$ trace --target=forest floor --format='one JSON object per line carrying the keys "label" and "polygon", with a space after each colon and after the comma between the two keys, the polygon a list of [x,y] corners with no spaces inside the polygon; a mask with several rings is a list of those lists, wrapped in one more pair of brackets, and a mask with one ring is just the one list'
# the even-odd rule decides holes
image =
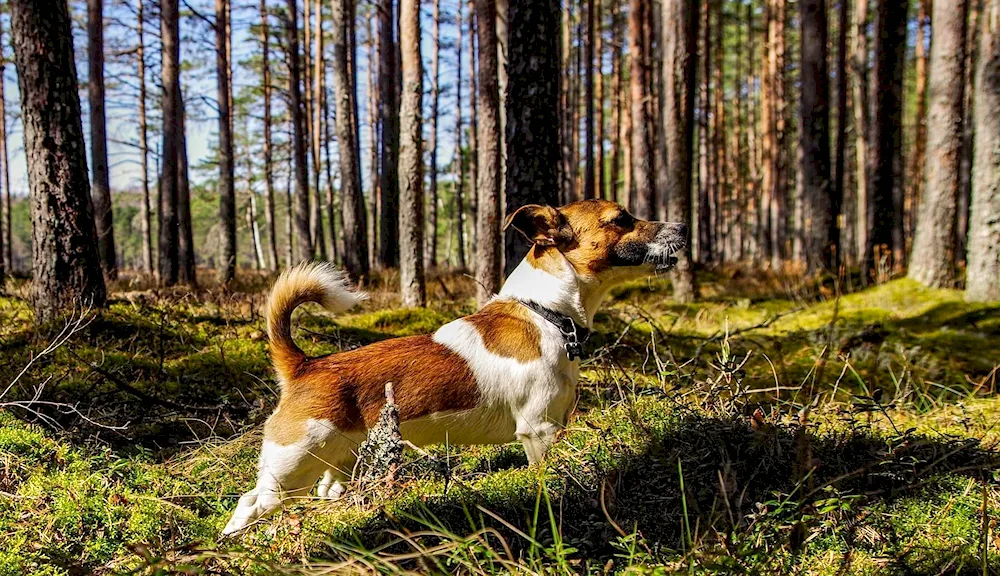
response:
{"label": "forest floor", "polygon": [[[590,359],[583,364],[579,406],[543,466],[528,467],[520,446],[438,447],[408,455],[395,484],[353,486],[341,501],[306,499],[229,542],[215,539],[240,495],[253,485],[261,425],[277,401],[260,312],[268,279],[252,278],[233,291],[146,291],[138,280],[120,282],[105,313],[77,315],[75,323],[33,328],[23,285],[9,282],[0,307],[0,575],[110,573],[337,573],[418,571],[444,573],[655,573],[669,572],[921,574],[1000,574],[1000,305],[966,304],[958,291],[924,289],[904,279],[841,295],[838,286],[732,271],[702,274],[701,301],[686,306],[674,303],[666,280],[643,281],[622,287],[599,315]],[[429,282],[431,308],[402,311],[391,294],[392,278],[380,279],[363,309],[336,318],[309,306],[300,313],[296,339],[311,354],[328,353],[395,336],[424,333],[473,310],[470,279],[445,275]]]}

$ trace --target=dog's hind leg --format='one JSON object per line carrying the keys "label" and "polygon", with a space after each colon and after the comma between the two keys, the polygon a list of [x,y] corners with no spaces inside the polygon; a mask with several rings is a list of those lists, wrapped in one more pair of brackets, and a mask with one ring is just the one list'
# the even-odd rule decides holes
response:
{"label": "dog's hind leg", "polygon": [[255,488],[241,497],[238,506],[222,533],[224,537],[241,531],[257,520],[277,510],[282,504],[291,499],[306,497],[325,470],[344,459],[344,452],[350,455],[351,440],[329,427],[311,426],[312,430],[293,444],[281,444],[265,436],[260,457],[257,483]]}

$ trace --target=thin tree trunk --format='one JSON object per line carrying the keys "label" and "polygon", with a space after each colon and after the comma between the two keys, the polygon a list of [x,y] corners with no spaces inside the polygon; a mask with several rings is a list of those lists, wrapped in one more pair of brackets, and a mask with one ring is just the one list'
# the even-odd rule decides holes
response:
{"label": "thin tree trunk", "polygon": [[584,160],[585,168],[583,194],[584,199],[597,198],[595,178],[596,171],[594,151],[596,135],[595,131],[594,46],[597,33],[596,5],[599,0],[581,0],[581,9],[586,9],[586,35],[583,39],[585,64],[584,63],[585,137]]}
{"label": "thin tree trunk", "polygon": [[[668,173],[666,195],[668,202],[668,217],[671,221],[686,224],[690,230],[692,222],[691,200],[695,118],[694,113],[696,82],[699,15],[698,3],[684,0],[665,0],[662,10],[662,37],[664,94],[662,98],[663,108],[660,115],[665,142],[666,161]],[[674,255],[679,259],[673,275],[674,296],[678,301],[685,302],[692,300],[696,294],[690,242]]]}
{"label": "thin tree trunk", "polygon": [[771,258],[772,269],[780,270],[788,253],[786,245],[787,231],[787,191],[785,169],[785,156],[787,152],[785,144],[785,88],[784,83],[786,42],[784,33],[786,12],[785,0],[770,0],[771,4],[769,20],[770,37],[768,70],[770,82],[770,95],[772,130],[771,134],[770,203],[770,225],[772,253]]}
{"label": "thin tree trunk", "polygon": [[[520,207],[531,203],[559,205],[559,85],[558,30],[560,18],[559,0],[511,0],[509,13],[511,34],[509,48],[510,69],[507,120],[507,148],[506,213],[511,214]],[[514,229],[507,229],[505,239],[505,275],[509,275],[522,261],[531,246]]]}
{"label": "thin tree trunk", "polygon": [[621,175],[623,142],[621,137],[622,127],[622,115],[624,108],[622,89],[622,74],[623,68],[621,28],[619,18],[619,2],[612,2],[611,24],[612,28],[612,53],[611,92],[610,99],[612,108],[611,113],[612,144],[609,182],[605,199],[613,201],[620,201],[619,184]]}
{"label": "thin tree trunk", "polygon": [[629,38],[631,112],[631,128],[632,176],[635,189],[635,202],[631,210],[638,218],[645,219],[652,218],[655,204],[655,196],[651,179],[651,155],[649,143],[648,129],[650,122],[646,107],[647,91],[643,60],[643,0],[629,0],[629,17],[628,22]]}
{"label": "thin tree trunk", "polygon": [[908,161],[903,211],[904,215],[904,238],[913,239],[918,207],[923,196],[924,180],[924,169],[926,162],[927,124],[927,52],[925,48],[925,27],[929,25],[928,4],[931,0],[918,0],[917,4],[918,10],[916,30],[915,58],[916,62],[915,94],[916,106],[914,133],[914,143]]}
{"label": "thin tree trunk", "polygon": [[260,0],[260,35],[262,62],[263,119],[264,131],[263,151],[265,187],[265,209],[268,238],[269,270],[274,271],[279,267],[278,258],[275,206],[275,193],[273,179],[272,152],[271,82],[270,75],[270,48],[269,23],[266,0]]}
{"label": "thin tree trunk", "polygon": [[354,26],[354,14],[350,10],[349,0],[332,0],[333,79],[336,102],[336,126],[341,176],[341,212],[344,247],[343,255],[345,268],[356,278],[369,275],[369,258],[367,240],[367,218],[362,190],[361,169],[358,143],[357,123],[350,118],[355,108],[353,100],[356,96],[353,90],[348,65],[350,48],[347,29]]}
{"label": "thin tree trunk", "polygon": [[227,42],[227,0],[215,0],[216,18],[215,24],[216,54],[217,97],[219,114],[218,122],[219,138],[219,190],[220,202],[219,207],[220,233],[218,249],[217,277],[220,284],[227,284],[235,278],[237,252],[236,237],[236,205],[233,158],[233,135],[231,129],[230,109],[229,62],[226,48]]}
{"label": "thin tree trunk", "polygon": [[802,186],[802,196],[799,201],[804,204],[807,267],[810,272],[836,269],[839,239],[830,187],[829,78],[827,63],[827,8],[825,0],[799,0],[801,26],[800,41],[801,61],[800,116],[799,145],[801,150],[799,167]]}
{"label": "thin tree trunk", "polygon": [[[431,82],[431,92],[430,131],[428,140],[429,156],[428,168],[429,172],[429,180],[428,189],[430,193],[428,218],[429,222],[427,244],[427,262],[430,267],[436,267],[438,259],[438,174],[437,157],[440,84],[439,56],[440,52],[440,0],[434,0],[432,22],[432,43],[433,47],[430,76]],[[506,29],[506,19],[503,25]]]}
{"label": "thin tree trunk", "polygon": [[293,203],[293,181],[295,180],[294,155],[292,143],[293,132],[291,114],[286,114],[286,132],[288,140],[287,172],[285,192],[286,202],[286,225],[285,234],[287,243],[286,250],[286,267],[289,268],[295,264],[294,251],[294,221],[296,217],[294,212]]}
{"label": "thin tree trunk", "polygon": [[961,159],[963,133],[966,48],[967,0],[956,0],[950,5],[943,0],[938,0],[933,6],[934,39],[931,46],[929,78],[930,86],[929,115],[927,119],[927,161],[924,173],[926,187],[919,207],[909,271],[910,277],[928,286],[941,288],[954,286],[956,279],[956,234],[957,206],[961,177]]}
{"label": "thin tree trunk", "polygon": [[[153,270],[153,254],[151,234],[151,212],[148,167],[149,146],[148,141],[148,125],[146,103],[147,96],[146,87],[146,74],[144,28],[144,6],[145,0],[136,0],[137,26],[138,42],[136,52],[136,61],[138,73],[139,96],[138,100],[140,161],[142,173],[142,196],[140,210],[140,226],[142,261],[143,271],[150,274]],[[2,99],[2,90],[0,90],[0,99]],[[2,77],[2,69],[0,69],[0,77]]]}
{"label": "thin tree trunk", "polygon": [[[370,212],[371,233],[368,238],[369,254],[369,266],[373,266],[379,263],[378,258],[381,201],[379,159],[379,135],[380,131],[378,91],[375,80],[377,64],[380,60],[378,45],[378,36],[373,31],[371,18],[366,18],[366,32],[369,40],[368,49],[367,83],[366,88],[368,96],[369,151],[369,166],[370,198],[371,206]],[[366,223],[370,220],[366,217]]]}
{"label": "thin tree trunk", "polygon": [[509,0],[495,0],[496,12],[496,24],[498,72],[499,114],[500,122],[499,126],[500,138],[500,187],[501,191],[505,190],[506,174],[507,145],[505,140],[506,134],[506,97],[508,85],[508,49],[510,33],[509,28]]}
{"label": "thin tree trunk", "polygon": [[[12,274],[15,268],[13,260],[11,217],[11,195],[9,172],[9,163],[7,145],[7,122],[5,101],[4,78],[6,59],[1,49],[0,51],[0,162],[2,162],[2,183],[4,196],[0,201],[2,205],[0,212],[0,259],[3,263],[0,267],[4,269],[6,273]],[[0,23],[0,46],[4,46],[2,22]],[[3,283],[3,274],[0,272],[0,283]]]}
{"label": "thin tree trunk", "polygon": [[867,28],[868,22],[868,0],[855,0],[852,65],[855,81],[853,87],[853,100],[856,161],[856,193],[854,198],[856,210],[854,218],[856,231],[856,250],[862,261],[867,250],[868,236],[868,219],[871,211],[868,190],[870,172],[868,168],[869,155],[868,139],[870,135],[870,110],[868,72],[869,65]]}
{"label": "thin tree trunk", "polygon": [[186,111],[183,94],[179,88],[178,93],[179,102],[177,106],[179,113],[177,176],[177,199],[179,280],[192,287],[197,285],[196,272],[196,261],[191,210],[189,168],[186,143]]}
{"label": "thin tree trunk", "polygon": [[711,210],[715,259],[721,262],[725,260],[725,250],[729,232],[724,225],[724,216],[729,186],[725,171],[727,153],[725,147],[725,125],[726,107],[724,103],[725,51],[723,31],[724,12],[721,0],[717,0],[714,4],[715,14],[713,42],[715,46],[714,55],[713,86],[713,107],[711,139],[712,158],[711,167],[712,171],[709,206]]}
{"label": "thin tree trunk", "polygon": [[288,54],[289,77],[290,113],[292,128],[292,140],[296,204],[295,219],[298,240],[297,245],[296,259],[300,262],[310,261],[315,255],[310,226],[310,192],[305,144],[305,123],[303,119],[298,31],[297,0],[287,0],[286,27],[286,43]]}
{"label": "thin tree trunk", "polygon": [[381,128],[381,198],[380,210],[379,261],[382,266],[391,268],[399,266],[399,188],[398,167],[399,145],[399,111],[397,91],[397,79],[398,75],[396,57],[398,48],[395,39],[395,21],[392,0],[380,0],[379,7],[380,60],[379,77],[379,97]]}
{"label": "thin tree trunk", "polygon": [[76,70],[74,61],[69,9],[66,3],[52,3],[42,0],[13,0],[8,3],[20,94],[27,172],[31,193],[32,249],[33,278],[31,296],[36,320],[43,322],[55,319],[61,311],[75,308],[105,305],[106,293],[97,247],[97,236],[92,202],[88,193],[89,186]]}
{"label": "thin tree trunk", "polygon": [[107,280],[116,280],[118,276],[118,269],[114,237],[113,208],[110,189],[105,111],[103,17],[103,0],[87,0],[88,14],[88,94],[90,115],[91,165],[92,174],[91,193],[93,199],[95,223],[97,228],[97,246],[103,272]]}
{"label": "thin tree trunk", "polygon": [[467,261],[465,247],[465,219],[464,190],[465,169],[462,142],[463,127],[462,106],[462,53],[464,20],[462,10],[462,4],[461,0],[457,3],[456,16],[457,39],[455,44],[456,50],[456,116],[455,137],[456,141],[455,158],[457,169],[455,189],[456,238],[458,270],[462,271],[467,268]]}
{"label": "thin tree trunk", "polygon": [[875,24],[874,45],[875,64],[873,69],[872,98],[873,103],[870,160],[870,176],[871,210],[868,216],[868,238],[865,261],[865,279],[872,278],[885,259],[891,271],[900,271],[903,265],[901,207],[896,191],[902,177],[900,155],[902,148],[903,69],[905,58],[906,21],[907,5],[893,0],[878,0]]}
{"label": "thin tree trunk", "polygon": [[[1000,301],[1000,220],[997,216],[1000,212],[1000,131],[1000,116],[994,113],[976,114],[974,174],[973,178],[974,186],[969,224],[969,233],[966,299],[970,301]],[[1000,111],[1000,0],[986,0],[980,17],[982,21],[979,33],[978,59],[975,86],[976,109],[980,111]]]}
{"label": "thin tree trunk", "polygon": [[[313,172],[312,185],[314,196],[310,221],[311,232],[319,260],[328,259],[322,213],[323,197],[320,185],[321,176],[322,116],[325,97],[324,37],[322,23],[322,0],[316,0],[315,11],[315,54],[312,58],[313,71],[311,75],[312,85],[311,110],[312,115],[309,120],[311,122],[310,137]],[[331,231],[334,232],[334,222],[330,221]],[[330,238],[335,243],[335,235]],[[304,0],[307,4],[312,0]]]}
{"label": "thin tree trunk", "polygon": [[494,0],[476,0],[477,17],[480,24],[477,29],[479,44],[479,82],[478,105],[481,112],[477,128],[479,176],[478,185],[479,196],[477,226],[477,254],[476,277],[479,285],[477,289],[477,302],[481,307],[499,290],[503,242],[500,233],[501,203],[501,162],[499,124],[499,102],[495,27],[488,24],[495,22],[496,17]]}
{"label": "thin tree trunk", "polygon": [[179,157],[178,148],[181,127],[180,116],[179,51],[178,0],[161,0],[160,10],[162,55],[161,73],[163,89],[162,104],[162,116],[163,120],[160,186],[158,260],[159,282],[165,286],[177,284],[179,272],[178,188],[177,167]]}
{"label": "thin tree trunk", "polygon": [[606,176],[604,144],[605,134],[605,92],[604,88],[605,78],[603,71],[603,54],[604,50],[603,33],[603,27],[602,0],[592,0],[591,10],[595,11],[592,20],[595,26],[594,35],[595,73],[595,103],[597,116],[596,120],[595,153],[596,170],[595,175],[596,183],[595,198],[606,198],[605,188],[606,184]]}
{"label": "thin tree trunk", "polygon": [[419,0],[400,0],[400,27],[401,65],[403,77],[400,112],[399,192],[400,196],[400,290],[403,305],[409,307],[421,307],[426,305],[426,294],[423,251],[424,247],[424,226],[423,163],[421,126],[423,85],[420,52],[420,9]]}
{"label": "thin tree trunk", "polygon": [[713,2],[709,1],[705,5],[704,16],[699,18],[702,25],[701,44],[702,48],[701,61],[703,65],[699,92],[700,110],[698,117],[698,169],[697,242],[697,260],[703,263],[711,263],[714,259],[714,228],[711,224],[710,196],[715,187],[712,176],[712,169],[710,159],[710,123],[712,63],[711,15],[713,11]]}
{"label": "thin tree trunk", "polygon": [[965,87],[964,91],[965,97],[963,127],[963,147],[960,156],[961,160],[959,197],[956,230],[956,259],[967,260],[967,243],[969,231],[970,206],[971,202],[973,161],[975,154],[973,147],[975,127],[976,91],[975,82],[979,56],[979,35],[981,28],[980,23],[984,0],[969,0],[969,11],[966,44]]}
{"label": "thin tree trunk", "polygon": [[[468,4],[469,12],[468,24],[469,46],[469,92],[470,112],[469,135],[469,180],[470,192],[468,196],[470,201],[470,210],[472,217],[470,239],[470,250],[475,255],[478,238],[478,223],[479,213],[478,208],[480,200],[479,178],[478,127],[479,123],[478,106],[479,91],[477,86],[476,13],[475,0],[469,0]],[[478,258],[473,258],[472,262],[473,266],[478,266]]]}
{"label": "thin tree trunk", "polygon": [[838,11],[839,24],[837,42],[837,56],[835,72],[837,80],[836,102],[837,114],[837,129],[835,137],[834,179],[831,194],[831,209],[834,220],[832,224],[837,236],[836,253],[838,264],[850,261],[847,257],[852,247],[844,238],[847,226],[846,222],[849,217],[843,210],[845,190],[845,170],[847,146],[848,98],[847,63],[847,48],[848,30],[850,26],[848,4],[848,0],[839,0]]}
{"label": "thin tree trunk", "polygon": [[572,2],[567,2],[565,6],[561,11],[561,31],[560,35],[561,47],[560,55],[561,59],[560,69],[563,81],[561,87],[560,128],[561,168],[560,191],[560,203],[567,203],[569,199],[575,197],[575,183],[573,161],[573,151],[575,145],[572,141],[573,125],[573,76],[571,67],[572,57],[572,43],[571,12]]}

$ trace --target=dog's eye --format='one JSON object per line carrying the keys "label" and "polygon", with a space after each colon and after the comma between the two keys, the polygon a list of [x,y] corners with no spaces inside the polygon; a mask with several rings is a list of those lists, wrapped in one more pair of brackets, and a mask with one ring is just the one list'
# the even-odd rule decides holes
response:
{"label": "dog's eye", "polygon": [[622,212],[611,222],[615,225],[619,227],[626,228],[630,227],[634,224],[636,220],[632,215],[627,212]]}

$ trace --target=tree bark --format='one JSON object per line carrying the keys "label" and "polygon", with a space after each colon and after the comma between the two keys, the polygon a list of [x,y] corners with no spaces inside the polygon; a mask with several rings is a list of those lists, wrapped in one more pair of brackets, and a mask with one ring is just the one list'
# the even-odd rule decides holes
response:
{"label": "tree bark", "polygon": [[367,239],[369,250],[369,267],[379,264],[378,258],[380,237],[380,216],[381,202],[379,157],[380,159],[379,141],[380,126],[379,113],[379,95],[375,80],[377,64],[380,60],[378,45],[379,40],[377,35],[373,33],[373,28],[371,18],[366,18],[365,22],[368,39],[368,60],[369,64],[366,78],[367,82],[366,89],[368,96],[367,114],[369,127],[369,157],[370,213],[371,233]]}
{"label": "tree bark", "polygon": [[270,53],[269,21],[267,7],[267,0],[260,0],[260,30],[263,107],[263,148],[266,226],[268,237],[269,270],[274,271],[279,267],[278,256],[275,207],[275,192],[273,178],[272,137]]}
{"label": "tree bark", "polygon": [[397,64],[396,59],[397,47],[394,34],[395,24],[392,0],[380,0],[379,7],[380,60],[379,65],[379,101],[381,128],[381,160],[379,262],[384,267],[392,268],[399,266],[399,187],[398,168],[399,146],[399,108],[397,96]]}
{"label": "tree bark", "polygon": [[839,241],[834,203],[831,198],[829,112],[829,78],[827,64],[827,8],[825,0],[799,0],[801,25],[800,42],[801,59],[800,116],[799,144],[800,148],[800,174],[805,211],[806,258],[809,271],[836,270]]}
{"label": "tree bark", "polygon": [[190,197],[190,190],[189,167],[186,143],[186,111],[183,93],[179,88],[177,92],[178,100],[177,108],[179,112],[179,127],[177,132],[179,140],[177,150],[177,210],[178,232],[178,266],[179,280],[191,287],[197,286],[195,245],[193,239],[193,230]]}
{"label": "tree bark", "polygon": [[612,201],[620,201],[619,184],[621,176],[623,140],[621,136],[623,123],[622,118],[624,107],[622,89],[623,54],[618,2],[613,2],[611,16],[611,40],[612,60],[610,97],[611,105],[611,150],[610,173],[608,188],[605,199]]}
{"label": "tree bark", "polygon": [[850,26],[848,4],[848,0],[839,0],[838,13],[839,24],[837,42],[836,76],[837,80],[836,100],[837,116],[837,129],[835,137],[834,179],[831,194],[831,210],[834,218],[833,225],[837,235],[837,253],[838,263],[849,262],[848,255],[851,247],[844,237],[845,228],[848,215],[843,213],[842,208],[844,204],[847,142],[848,102],[847,59],[847,48],[848,30]]}
{"label": "tree bark", "polygon": [[635,190],[635,202],[631,209],[636,217],[643,219],[652,218],[655,198],[651,177],[651,164],[652,158],[649,142],[648,128],[650,121],[646,108],[647,86],[643,60],[644,49],[642,16],[643,12],[643,0],[629,0],[629,17],[628,21],[630,72],[631,116],[632,179]]}
{"label": "tree bark", "polygon": [[924,181],[924,170],[926,162],[927,120],[927,68],[928,58],[925,46],[925,26],[929,25],[928,4],[931,0],[919,0],[917,4],[918,12],[916,23],[915,64],[916,71],[915,88],[916,111],[914,125],[914,141],[908,161],[903,211],[905,216],[904,225],[905,236],[908,240],[913,238],[918,208],[923,195]]}
{"label": "tree bark", "polygon": [[604,50],[602,0],[592,0],[592,8],[594,12],[593,21],[595,27],[594,36],[595,71],[595,103],[596,111],[595,128],[596,132],[595,139],[595,157],[596,169],[594,177],[596,182],[595,198],[605,198],[606,175],[604,146],[605,134],[605,92],[604,88],[605,78],[603,71],[603,54]]}
{"label": "tree bark", "polygon": [[[994,113],[976,114],[975,151],[972,201],[970,210],[966,299],[970,301],[1000,301],[1000,192],[1000,116]],[[976,110],[981,111],[1000,111],[1000,0],[987,0],[980,15],[979,48],[975,87]]]}
{"label": "tree bark", "polygon": [[465,173],[463,148],[462,85],[462,55],[464,20],[462,10],[463,3],[458,1],[456,11],[456,29],[457,39],[455,44],[456,50],[456,116],[455,137],[456,141],[455,158],[457,172],[455,187],[455,205],[457,260],[458,268],[461,272],[467,269],[467,261],[465,247],[465,218],[464,185]]}
{"label": "tree bark", "polygon": [[343,256],[345,268],[357,279],[369,274],[369,258],[367,240],[367,218],[364,199],[362,192],[361,169],[358,144],[359,136],[356,130],[357,123],[352,121],[351,116],[356,96],[351,88],[352,84],[347,64],[350,50],[347,30],[354,25],[354,16],[348,0],[332,0],[333,83],[336,102],[335,117],[341,178],[341,213],[344,242]]}
{"label": "tree bark", "polygon": [[148,142],[148,125],[146,103],[147,97],[144,28],[144,0],[136,0],[137,28],[138,43],[136,50],[136,61],[138,74],[139,96],[138,100],[140,160],[142,173],[142,193],[140,222],[141,246],[143,271],[150,274],[153,270],[153,257],[151,233],[151,213],[148,168],[149,147]]}
{"label": "tree bark", "polygon": [[216,17],[215,22],[217,92],[219,143],[219,190],[220,202],[219,207],[220,233],[218,249],[217,276],[220,284],[227,284],[235,278],[237,252],[236,237],[236,204],[234,180],[233,151],[233,137],[231,129],[230,110],[229,62],[226,48],[227,42],[227,8],[228,0],[215,0]]}
{"label": "tree bark", "polygon": [[61,311],[75,307],[104,306],[106,294],[97,247],[97,237],[92,203],[90,198],[85,148],[68,4],[60,2],[55,4],[42,0],[13,0],[8,3],[11,13],[11,26],[20,94],[28,179],[31,191],[32,249],[33,278],[31,296],[36,319],[43,322],[55,319]]}
{"label": "tree bark", "polygon": [[[560,12],[558,0],[511,0],[509,8],[510,27],[508,96],[507,103],[507,144],[506,213],[511,214],[521,206],[532,203],[556,206],[559,202],[559,172],[560,158],[558,137],[559,133],[559,40]],[[530,246],[521,235],[511,228],[505,234],[505,275],[509,275],[526,255]]]}
{"label": "tree bark", "polygon": [[956,240],[957,206],[961,177],[961,159],[963,132],[966,49],[967,0],[955,0],[952,4],[939,0],[933,5],[934,38],[931,46],[929,78],[929,103],[927,123],[927,161],[924,169],[925,189],[919,206],[909,269],[910,277],[928,286],[940,288],[953,287],[957,279],[956,273],[957,251]]}
{"label": "tree bark", "polygon": [[712,223],[709,197],[715,187],[710,157],[710,111],[712,100],[711,80],[712,76],[712,58],[711,17],[715,3],[711,1],[705,3],[704,16],[699,18],[702,25],[701,42],[702,73],[699,85],[700,112],[698,116],[698,173],[699,177],[697,201],[697,260],[702,263],[711,263],[714,259],[714,229]]}
{"label": "tree bark", "polygon": [[874,36],[873,103],[870,160],[870,200],[871,210],[868,216],[868,238],[865,261],[865,279],[873,278],[883,259],[892,271],[899,271],[902,267],[901,202],[896,198],[901,178],[903,80],[903,70],[905,61],[907,5],[893,0],[878,0]]}
{"label": "tree bark", "polygon": [[870,212],[870,201],[868,193],[869,175],[868,163],[869,159],[868,140],[870,133],[870,110],[868,72],[868,39],[867,35],[868,13],[868,0],[855,0],[852,60],[852,70],[854,78],[853,91],[854,127],[855,139],[856,189],[854,201],[856,209],[854,217],[856,233],[856,251],[863,261],[867,249],[868,227],[868,216]]}
{"label": "tree bark", "polygon": [[97,246],[103,272],[106,278],[112,281],[118,278],[118,269],[114,236],[113,215],[113,208],[110,190],[105,111],[103,17],[103,0],[87,0],[88,24],[88,95],[90,116],[91,154],[91,167],[92,173],[91,192],[93,200],[95,221],[97,232]]}
{"label": "tree bark", "polygon": [[[668,173],[666,194],[669,220],[692,227],[691,193],[692,187],[692,168],[694,145],[694,111],[696,83],[699,15],[698,3],[685,0],[665,0],[662,10],[663,79],[664,83],[663,108],[660,115],[665,142],[666,161]],[[673,275],[674,296],[678,301],[687,302],[693,299],[696,293],[690,242],[674,255],[679,259]]]}
{"label": "tree bark", "polygon": [[178,149],[180,125],[179,67],[180,63],[179,42],[178,0],[162,0],[160,9],[162,54],[161,59],[161,80],[163,88],[162,105],[163,128],[162,135],[159,215],[158,265],[160,285],[171,286],[177,283],[179,272],[179,231],[177,210],[178,200]]}
{"label": "tree bark", "polygon": [[596,135],[595,131],[594,48],[597,24],[595,7],[599,0],[582,0],[581,9],[586,9],[586,36],[582,39],[585,59],[584,68],[585,132],[584,163],[585,167],[583,193],[584,199],[592,199],[597,197],[595,178],[596,169],[594,152]]}
{"label": "tree bark", "polygon": [[[469,93],[470,111],[469,134],[469,182],[470,192],[468,196],[472,218],[470,233],[470,249],[475,257],[478,235],[478,207],[480,200],[479,180],[478,111],[477,62],[476,5],[474,0],[469,0],[468,4],[469,12],[468,24],[469,48]],[[473,267],[478,264],[478,260],[474,257],[472,261]]]}
{"label": "tree bark", "polygon": [[423,251],[424,247],[424,203],[423,186],[422,123],[422,98],[423,88],[420,49],[420,11],[419,0],[400,0],[400,28],[401,64],[403,77],[400,112],[399,192],[400,198],[400,288],[403,305],[409,307],[421,307],[426,305],[426,294]]}
{"label": "tree bark", "polygon": [[[0,221],[0,258],[3,262],[3,267],[6,273],[11,274],[15,271],[12,244],[11,212],[12,208],[9,172],[9,162],[7,142],[7,121],[5,101],[4,78],[6,59],[1,49],[0,51],[0,162],[2,162],[2,180],[3,190],[2,207]],[[4,46],[2,24],[0,23],[0,46]],[[0,282],[2,282],[2,274],[0,274]]]}
{"label": "tree bark", "polygon": [[432,267],[437,266],[438,256],[438,163],[437,149],[438,143],[440,84],[439,56],[440,52],[440,0],[434,0],[432,23],[432,42],[433,48],[430,77],[431,81],[431,112],[429,140],[428,144],[430,157],[428,165],[430,198],[428,203],[429,211],[429,222],[427,244],[427,264]]}
{"label": "tree bark", "polygon": [[476,277],[479,284],[477,291],[477,301],[480,307],[499,291],[502,253],[503,247],[500,231],[501,205],[501,164],[499,121],[499,102],[496,41],[495,27],[488,24],[495,22],[496,17],[494,0],[476,0],[477,17],[480,24],[477,29],[480,49],[478,54],[479,72],[479,85],[478,104],[480,115],[477,127],[478,160],[479,170],[478,182],[477,255]]}
{"label": "tree bark", "polygon": [[292,138],[296,208],[295,213],[295,222],[297,234],[296,259],[300,262],[310,261],[315,255],[310,226],[310,192],[305,142],[305,123],[303,118],[300,67],[300,59],[298,33],[297,0],[288,0],[286,18],[286,44],[288,53],[290,110],[292,129]]}
{"label": "tree bark", "polygon": [[[311,183],[314,196],[311,208],[310,226],[314,244],[318,258],[325,261],[328,257],[322,213],[323,197],[320,184],[322,170],[321,151],[323,137],[322,122],[325,96],[324,39],[322,24],[323,16],[321,0],[315,0],[315,54],[312,58],[312,67],[311,82],[311,116],[306,120],[311,123],[310,132],[310,148],[313,170]],[[331,221],[330,226],[333,233],[335,223]],[[335,235],[330,238],[336,244]],[[313,0],[304,0],[307,4]]]}

